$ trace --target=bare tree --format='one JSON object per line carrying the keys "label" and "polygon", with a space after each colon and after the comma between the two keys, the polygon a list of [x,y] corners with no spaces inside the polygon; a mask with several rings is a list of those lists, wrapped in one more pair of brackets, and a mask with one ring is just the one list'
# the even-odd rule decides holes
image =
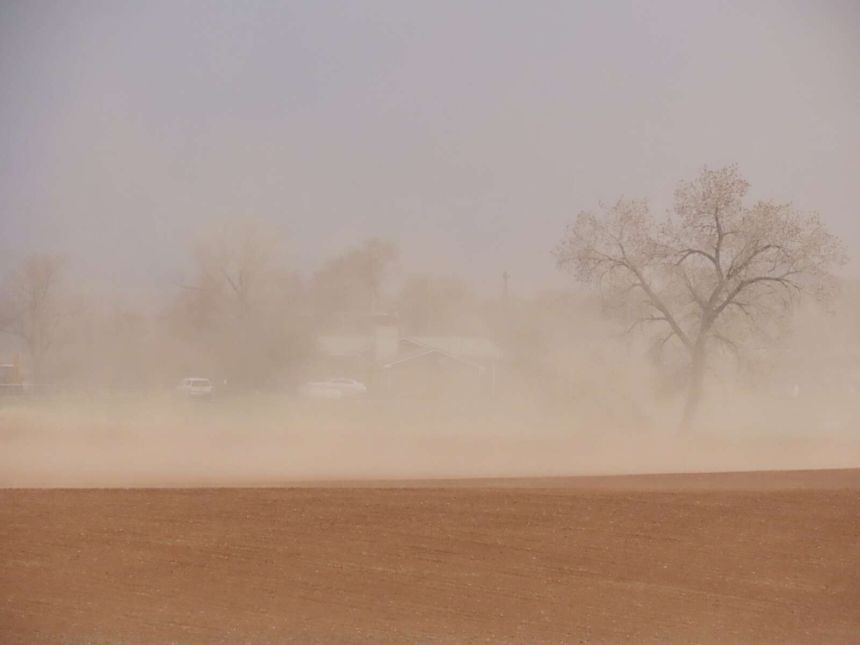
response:
{"label": "bare tree", "polygon": [[194,254],[197,274],[194,289],[204,292],[207,299],[227,305],[231,313],[242,319],[248,315],[255,301],[263,298],[263,293],[272,283],[277,242],[274,235],[254,220],[242,220],[232,225],[223,227],[214,235],[198,243]]}
{"label": "bare tree", "polygon": [[398,250],[396,245],[390,241],[378,238],[370,238],[360,245],[326,262],[320,270],[315,274],[313,282],[313,295],[318,316],[323,320],[339,314],[368,313],[377,311],[380,307],[382,296],[382,289],[387,272],[398,257]]}
{"label": "bare tree", "polygon": [[32,378],[36,383],[41,380],[46,357],[57,342],[61,325],[68,308],[61,292],[64,262],[57,256],[36,254],[26,258],[10,277],[3,295],[0,317],[2,330],[20,339],[24,345],[30,361]]}
{"label": "bare tree", "polygon": [[401,323],[412,333],[466,333],[480,327],[479,314],[480,301],[463,281],[455,277],[416,274],[409,277],[402,286],[397,296],[396,303]]}
{"label": "bare tree", "polygon": [[743,201],[749,185],[733,166],[715,170],[704,169],[694,181],[680,183],[675,193],[674,208],[663,222],[652,217],[645,201],[621,199],[599,215],[581,212],[554,252],[559,266],[571,270],[579,280],[597,285],[609,301],[620,306],[631,320],[629,330],[653,326],[657,351],[671,344],[680,349],[687,359],[689,379],[682,426],[689,429],[700,401],[707,362],[712,345],[740,355],[747,340],[769,323],[784,318],[801,294],[823,299],[833,286],[833,269],[845,260],[838,240],[828,232],[818,215],[798,213],[791,205],[762,201],[746,207]]}
{"label": "bare tree", "polygon": [[305,356],[310,346],[305,327],[300,279],[284,267],[278,238],[262,223],[252,220],[242,220],[222,228],[196,245],[193,256],[195,271],[192,280],[186,283],[171,307],[168,317],[175,332],[185,340],[185,349],[194,365],[201,365],[238,386],[257,386],[279,378]]}

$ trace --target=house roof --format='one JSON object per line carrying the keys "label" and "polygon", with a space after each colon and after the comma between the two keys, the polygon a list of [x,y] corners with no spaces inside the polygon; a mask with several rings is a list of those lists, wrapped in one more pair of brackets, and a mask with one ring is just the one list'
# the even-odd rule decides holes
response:
{"label": "house roof", "polygon": [[[409,336],[399,338],[399,343],[403,345],[412,346],[416,351],[437,350],[447,355],[460,359],[482,360],[497,359],[501,357],[501,351],[491,339],[480,337],[442,336]],[[320,351],[326,355],[336,357],[356,356],[372,352],[375,347],[375,337],[371,335],[320,335],[317,340]]]}
{"label": "house roof", "polygon": [[501,357],[501,352],[498,346],[490,339],[482,337],[446,336],[410,336],[400,339],[423,347],[437,349],[454,356],[465,357],[476,359],[497,359]]}
{"label": "house roof", "polygon": [[384,369],[395,367],[402,364],[431,355],[441,355],[455,362],[472,368],[482,372],[488,369],[484,366],[471,361],[435,348],[429,348],[420,350],[398,358],[382,365]]}

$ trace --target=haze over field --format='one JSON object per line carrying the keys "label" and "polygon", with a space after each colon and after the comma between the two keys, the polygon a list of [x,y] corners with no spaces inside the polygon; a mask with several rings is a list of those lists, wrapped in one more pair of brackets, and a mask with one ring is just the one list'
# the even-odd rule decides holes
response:
{"label": "haze over field", "polygon": [[[284,233],[291,266],[309,274],[326,258],[369,236],[386,236],[400,243],[409,270],[455,272],[494,294],[506,269],[518,294],[564,285],[549,256],[561,229],[578,210],[623,196],[650,198],[658,211],[670,206],[673,184],[702,168],[736,162],[753,185],[754,196],[794,202],[801,210],[818,210],[851,250],[860,248],[860,220],[853,197],[860,146],[860,7],[852,0],[822,3],[548,2],[528,7],[516,2],[233,3],[193,2],[4,2],[0,8],[0,74],[4,89],[0,113],[0,268],[8,269],[29,252],[57,252],[74,259],[70,267],[83,281],[122,292],[162,290],[187,274],[186,243],[214,221],[258,216]],[[856,258],[848,273],[858,276]]]}
{"label": "haze over field", "polygon": [[[662,3],[317,3],[115,2],[3,3],[0,7],[0,361],[0,384],[13,394],[0,399],[0,485],[79,485],[277,482],[300,478],[444,477],[860,466],[860,224],[854,191],[860,159],[860,5],[848,0],[818,4],[794,2]],[[320,401],[318,384],[334,377],[360,380],[367,396]],[[215,385],[211,400],[187,400],[173,388],[187,377],[207,378]]]}
{"label": "haze over field", "polygon": [[0,0],[0,641],[7,642],[391,643],[856,643],[860,628],[860,290],[860,1],[518,0]]}

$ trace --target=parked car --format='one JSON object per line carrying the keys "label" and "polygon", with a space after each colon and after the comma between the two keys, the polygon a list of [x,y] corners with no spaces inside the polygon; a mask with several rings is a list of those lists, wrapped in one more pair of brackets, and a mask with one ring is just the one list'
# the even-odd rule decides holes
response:
{"label": "parked car", "polygon": [[193,377],[183,378],[176,390],[180,393],[191,398],[207,398],[211,396],[214,388],[211,382],[208,378]]}
{"label": "parked car", "polygon": [[367,387],[362,383],[354,379],[344,378],[332,378],[324,381],[319,381],[309,382],[305,384],[300,388],[300,392],[304,395],[314,398],[341,398],[359,396],[367,393]]}

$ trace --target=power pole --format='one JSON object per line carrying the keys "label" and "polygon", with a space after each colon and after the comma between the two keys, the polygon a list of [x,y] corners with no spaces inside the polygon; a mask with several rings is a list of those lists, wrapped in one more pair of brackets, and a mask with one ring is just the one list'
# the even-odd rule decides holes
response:
{"label": "power pole", "polygon": [[503,296],[506,300],[509,295],[509,284],[510,274],[505,270],[502,275],[503,283]]}

